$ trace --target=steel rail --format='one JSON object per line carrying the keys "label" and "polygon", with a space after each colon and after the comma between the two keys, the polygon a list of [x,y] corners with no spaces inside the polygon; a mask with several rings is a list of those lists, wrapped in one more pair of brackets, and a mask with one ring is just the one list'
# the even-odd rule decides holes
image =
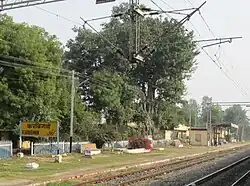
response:
{"label": "steel rail", "polygon": [[248,171],[243,175],[236,181],[230,186],[235,186],[239,185],[239,186],[246,181],[247,177],[248,179],[250,175],[250,170]]}
{"label": "steel rail", "polygon": [[122,182],[121,183],[113,184],[114,186],[118,186],[131,185],[131,184],[145,180],[147,180],[153,178],[157,176],[163,175],[167,173],[174,172],[172,171],[177,171],[182,169],[190,167],[190,164],[191,163],[192,163],[191,165],[195,165],[200,164],[205,162],[210,161],[215,159],[215,157],[207,159],[203,160],[205,159],[203,159],[199,161],[196,162],[186,162],[186,164],[182,166],[176,167],[172,168],[174,169],[164,170],[156,171],[155,173],[151,173],[149,172],[148,174],[137,177],[137,178]]}
{"label": "steel rail", "polygon": [[[189,167],[191,163],[193,165],[202,163],[213,160],[214,159],[219,157],[219,155],[212,157],[211,158],[211,154],[207,154],[205,155],[201,157],[197,157],[186,159],[174,162],[148,168],[144,168],[144,169],[122,174],[110,176],[102,178],[86,181],[82,182],[73,186],[81,186],[89,184],[94,184],[106,182],[113,180],[118,180],[116,179],[122,178],[129,177],[139,173],[143,174],[143,175],[127,181],[118,182],[117,185],[125,185],[140,181],[158,176],[163,174],[168,173]],[[165,169],[163,170],[158,171],[160,170],[159,169]],[[153,174],[152,171],[156,171]],[[166,168],[170,168],[168,169],[166,171]],[[112,185],[116,185],[116,184],[112,184]],[[173,167],[176,166],[178,167]]]}
{"label": "steel rail", "polygon": [[248,157],[245,157],[231,164],[216,171],[201,178],[193,182],[186,185],[187,186],[196,186],[204,183],[221,174],[238,165],[244,162],[249,159],[250,159],[250,156],[246,156]]}
{"label": "steel rail", "polygon": [[[231,152],[231,151],[236,152],[235,150],[238,149],[242,149],[242,150],[250,146],[248,145],[243,145],[245,146],[240,146],[230,149],[220,151],[216,152],[207,153],[205,154],[187,158],[173,160],[175,162],[157,163],[153,165],[148,165],[147,168],[143,168],[139,170],[125,173],[119,173],[115,175],[108,176],[107,173],[100,173],[101,178],[95,178],[98,176],[93,176],[93,180],[90,176],[86,176],[82,175],[74,178],[69,178],[71,179],[78,180],[82,179],[82,181],[74,186],[79,186],[91,184],[102,183],[112,182],[114,180],[115,183],[111,184],[114,185],[117,183],[117,185],[127,185],[124,183],[128,180],[121,180],[120,182],[120,179],[125,178],[136,176],[136,179],[133,179],[129,180],[129,183],[139,182],[140,181],[151,178],[178,170],[189,167],[193,165],[195,165],[195,160],[203,159],[199,162],[196,161],[196,164],[207,162],[214,159],[222,157]],[[158,170],[162,168],[164,168],[164,172],[162,172]],[[179,166],[184,163],[187,165],[181,167]],[[145,177],[145,173],[150,174],[152,174]],[[136,174],[143,174],[137,176]],[[68,180],[70,179],[66,179],[64,180]]]}

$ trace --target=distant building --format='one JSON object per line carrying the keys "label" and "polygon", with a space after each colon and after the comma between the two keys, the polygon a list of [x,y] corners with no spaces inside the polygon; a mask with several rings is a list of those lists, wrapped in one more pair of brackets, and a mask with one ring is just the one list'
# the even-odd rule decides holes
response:
{"label": "distant building", "polygon": [[189,126],[181,125],[181,124],[173,130],[166,130],[165,133],[165,140],[184,139],[190,139],[188,140],[190,144],[190,145],[205,146],[210,146],[210,134],[211,132],[211,145],[216,145],[225,143],[238,141],[238,125],[236,125],[232,123],[227,123],[223,122],[225,123],[213,123],[211,127],[212,130],[210,131],[210,128],[202,127],[191,127],[191,130]]}
{"label": "distant building", "polygon": [[192,127],[190,131],[190,143],[191,145],[202,146],[208,146],[209,136],[208,130],[204,127]]}

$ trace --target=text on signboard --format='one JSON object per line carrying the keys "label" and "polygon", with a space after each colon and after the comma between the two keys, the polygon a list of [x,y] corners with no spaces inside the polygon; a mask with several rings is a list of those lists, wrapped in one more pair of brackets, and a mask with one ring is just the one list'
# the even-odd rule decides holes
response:
{"label": "text on signboard", "polygon": [[52,124],[43,124],[38,123],[34,124],[27,124],[27,128],[38,129],[42,128],[46,129],[50,129],[51,125]]}

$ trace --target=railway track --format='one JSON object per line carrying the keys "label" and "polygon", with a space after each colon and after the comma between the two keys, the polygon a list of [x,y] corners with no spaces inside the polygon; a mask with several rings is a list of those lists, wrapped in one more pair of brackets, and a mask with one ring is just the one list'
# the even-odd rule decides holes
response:
{"label": "railway track", "polygon": [[137,182],[143,181],[146,180],[175,171],[183,169],[189,167],[193,165],[199,164],[213,160],[220,157],[225,156],[224,152],[223,154],[217,154],[211,155],[213,154],[207,154],[203,156],[186,159],[170,163],[166,163],[161,165],[159,165],[152,167],[146,168],[139,170],[127,173],[104,177],[90,180],[74,185],[76,186],[80,186],[92,184],[97,184],[99,183],[107,185],[120,185],[118,186],[127,185],[131,185]]}
{"label": "railway track", "polygon": [[[185,186],[193,186],[206,185],[206,183],[207,183],[221,175],[221,174],[226,173],[226,172],[231,170],[249,160],[250,160],[250,156],[247,156],[231,164],[216,171],[203,177],[199,179],[194,181],[194,182],[188,184]],[[250,170],[249,170],[231,185],[232,186],[238,186],[242,185],[243,182],[250,177]]]}
{"label": "railway track", "polygon": [[230,186],[243,186],[241,185],[245,184],[246,180],[250,177],[250,170],[249,170],[237,180]]}

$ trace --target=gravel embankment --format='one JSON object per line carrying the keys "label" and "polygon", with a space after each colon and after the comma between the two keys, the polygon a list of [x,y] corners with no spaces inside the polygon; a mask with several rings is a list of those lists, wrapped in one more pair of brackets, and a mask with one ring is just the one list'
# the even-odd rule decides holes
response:
{"label": "gravel embankment", "polygon": [[245,183],[241,183],[241,186],[249,186],[250,184],[250,177],[249,177],[243,182]]}
{"label": "gravel embankment", "polygon": [[249,170],[250,164],[250,160],[248,160],[244,162],[225,172],[224,172],[211,180],[210,181],[203,184],[201,185],[204,186],[219,186],[228,185],[230,186],[232,184]]}
{"label": "gravel embankment", "polygon": [[[159,186],[163,185],[168,186],[182,186],[192,182],[204,176],[213,172],[245,157],[250,155],[250,148],[249,148],[236,152],[230,154],[225,157],[216,159],[210,162],[202,163],[204,164],[195,165],[185,169],[161,176],[155,179],[155,181],[148,181],[139,185],[142,185]],[[241,166],[237,166],[236,168],[231,171],[229,171],[225,174],[221,175],[221,177],[214,179],[210,182],[205,185],[207,186],[209,185],[214,186],[218,185],[220,186],[224,186],[231,185],[228,183],[233,183],[233,180],[234,181],[250,169],[250,160],[241,164]]]}

